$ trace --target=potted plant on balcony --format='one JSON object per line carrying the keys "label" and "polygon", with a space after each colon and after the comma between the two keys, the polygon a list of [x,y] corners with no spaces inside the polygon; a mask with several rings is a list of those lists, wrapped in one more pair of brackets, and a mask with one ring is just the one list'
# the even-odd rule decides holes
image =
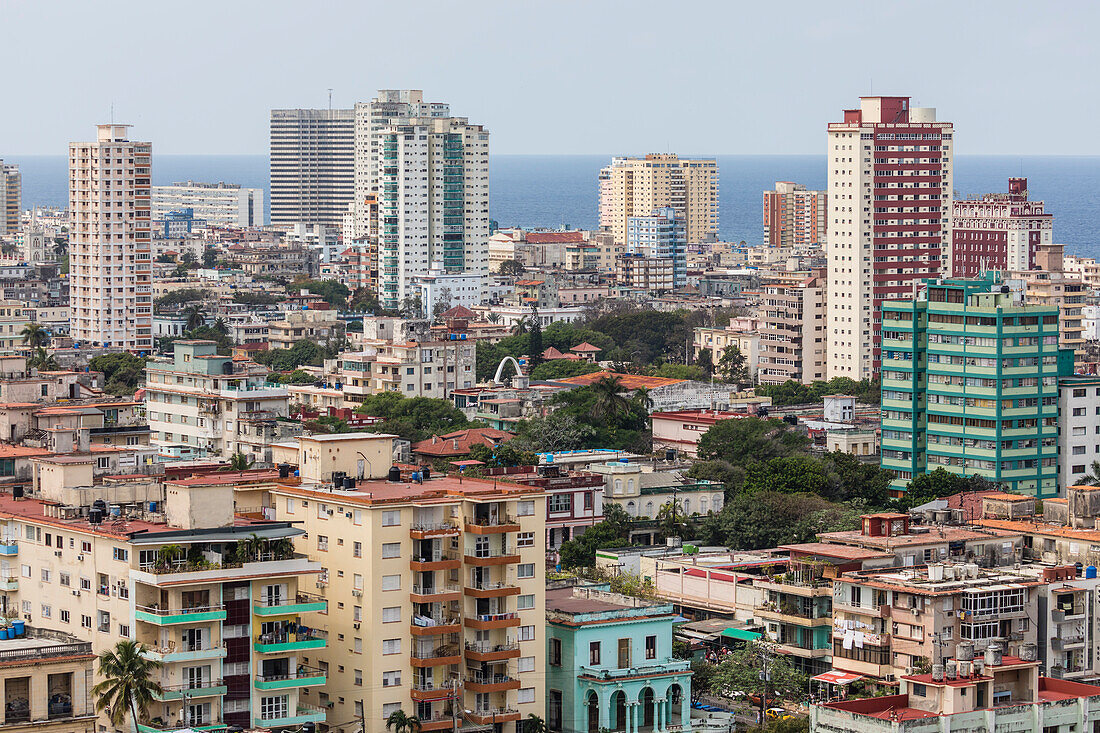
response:
{"label": "potted plant on balcony", "polygon": [[175,544],[169,544],[161,547],[158,553],[158,566],[162,569],[166,570],[170,569],[185,557],[185,550],[181,545]]}
{"label": "potted plant on balcony", "polygon": [[421,726],[420,720],[415,716],[409,716],[404,711],[399,709],[390,714],[386,721],[386,730],[395,733],[419,733]]}
{"label": "potted plant on balcony", "polygon": [[145,646],[132,640],[123,640],[101,654],[98,661],[98,672],[104,679],[91,689],[96,698],[96,711],[101,712],[107,711],[111,724],[120,728],[126,720],[128,713],[136,728],[138,721],[146,718],[146,710],[163,692],[161,685],[153,678],[153,672],[163,666],[161,662],[144,657]]}

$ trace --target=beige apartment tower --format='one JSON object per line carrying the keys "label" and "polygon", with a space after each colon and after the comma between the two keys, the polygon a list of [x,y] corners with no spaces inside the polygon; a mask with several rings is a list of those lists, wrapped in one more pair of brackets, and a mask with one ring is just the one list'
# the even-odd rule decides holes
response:
{"label": "beige apartment tower", "polygon": [[648,154],[643,158],[615,157],[610,165],[601,169],[599,176],[599,212],[601,229],[612,232],[617,243],[626,244],[629,217],[634,216],[651,216],[658,208],[671,207],[685,220],[688,243],[710,242],[716,239],[719,227],[718,165],[716,159],[681,159],[675,154]]}
{"label": "beige apartment tower", "polygon": [[20,224],[22,185],[20,168],[15,164],[6,164],[0,159],[0,235],[12,236],[18,231]]}
{"label": "beige apartment tower", "polygon": [[151,143],[129,141],[127,125],[99,124],[96,141],[69,143],[70,191],[70,299],[71,333],[75,341],[85,344],[118,347],[133,351],[148,351],[152,348],[151,327],[150,179]]}

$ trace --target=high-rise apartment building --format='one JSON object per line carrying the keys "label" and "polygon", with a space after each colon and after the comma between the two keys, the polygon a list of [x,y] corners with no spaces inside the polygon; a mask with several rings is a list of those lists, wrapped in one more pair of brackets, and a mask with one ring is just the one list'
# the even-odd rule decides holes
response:
{"label": "high-rise apartment building", "polygon": [[20,229],[21,200],[22,188],[21,173],[18,165],[6,164],[0,158],[0,235],[12,236]]}
{"label": "high-rise apartment building", "polygon": [[1031,248],[1031,266],[1026,269],[1009,269],[1005,275],[1013,284],[1022,286],[1025,302],[1030,305],[1058,307],[1060,316],[1059,328],[1060,346],[1074,350],[1076,359],[1083,362],[1087,357],[1085,346],[1084,310],[1088,288],[1076,273],[1067,272],[1063,265],[1064,244],[1038,244]]}
{"label": "high-rise apartment building", "polygon": [[[540,488],[499,481],[448,476],[409,482],[407,474],[397,481],[332,478],[322,485],[307,479],[289,481],[271,490],[271,505],[276,517],[306,530],[296,547],[324,566],[317,586],[329,604],[326,622],[330,644],[315,654],[330,683],[325,693],[331,725],[363,716],[369,730],[382,730],[389,715],[398,710],[419,718],[421,731],[482,728],[511,733],[520,731],[528,714],[545,715],[545,545],[546,497]],[[340,461],[339,444],[319,453],[333,467]],[[359,435],[321,436],[331,443],[357,443]],[[316,475],[316,461],[310,458],[301,475]],[[343,450],[352,461],[354,445]]]}
{"label": "high-rise apartment building", "polygon": [[150,351],[152,346],[150,191],[151,143],[130,141],[127,136],[128,125],[100,124],[95,142],[72,142],[69,147],[70,192],[70,299],[71,335],[78,342],[125,348],[132,351]]}
{"label": "high-rise apartment building", "polygon": [[646,216],[663,207],[671,207],[684,219],[688,244],[713,241],[719,232],[718,164],[715,159],[681,159],[675,154],[648,154],[643,158],[617,157],[599,173],[599,211],[600,227],[613,233],[616,243],[626,244],[630,217]]}
{"label": "high-rise apartment building", "polygon": [[[756,313],[759,323],[758,381],[763,384],[782,384],[791,379],[806,384],[825,379],[827,342],[826,321],[826,271],[822,268],[808,273],[797,273],[767,278],[761,284],[761,302]],[[715,360],[721,355],[715,352]]]}
{"label": "high-rise apartment building", "polygon": [[1009,178],[1008,193],[994,193],[952,202],[952,227],[951,274],[955,277],[978,277],[985,270],[1027,270],[1032,268],[1037,246],[1052,244],[1053,215],[1044,212],[1044,201],[1028,201],[1027,178]]}
{"label": "high-rise apartment building", "polygon": [[1059,347],[1059,308],[1024,304],[1002,284],[998,274],[990,274],[983,280],[949,279],[930,281],[921,299],[883,303],[883,365],[881,373],[881,465],[899,475],[892,488],[901,492],[912,477],[941,468],[960,475],[978,474],[1013,491],[1043,497],[1055,496],[1058,491],[1057,467],[1059,378],[1073,373],[1073,352]]}
{"label": "high-rise apartment building", "polygon": [[270,111],[270,219],[272,225],[286,225],[295,223],[320,224],[335,228],[341,227],[343,216],[354,197],[355,170],[355,132],[354,109],[285,109]]}
{"label": "high-rise apartment building", "polygon": [[463,272],[483,276],[488,273],[489,204],[488,158],[490,133],[480,125],[469,124],[465,117],[427,117],[382,127],[376,134],[379,142],[380,165],[378,169],[379,263],[379,300],[386,309],[399,309],[404,299],[420,292],[414,279],[428,274],[436,266],[449,273]]}
{"label": "high-rise apartment building", "polygon": [[879,367],[880,313],[883,301],[911,296],[920,280],[937,276],[946,268],[950,248],[953,144],[953,124],[936,121],[934,108],[910,108],[908,97],[863,97],[859,109],[844,110],[844,121],[828,124],[828,378],[871,379]]}
{"label": "high-rise apartment building", "polygon": [[826,191],[807,190],[806,186],[792,182],[776,182],[774,191],[763,191],[763,211],[764,245],[772,247],[823,247],[827,240]]}
{"label": "high-rise apartment building", "polygon": [[638,255],[670,260],[672,265],[673,287],[678,288],[686,286],[686,250],[687,246],[686,227],[683,217],[670,207],[663,207],[645,216],[633,216],[628,219],[628,226],[626,247],[629,254]]}
{"label": "high-rise apartment building", "polygon": [[151,190],[152,200],[152,220],[162,221],[169,213],[191,208],[194,218],[204,220],[208,226],[229,227],[258,227],[264,225],[264,191],[258,188],[246,188],[239,185],[220,182],[215,184],[187,181],[165,186],[153,186]]}

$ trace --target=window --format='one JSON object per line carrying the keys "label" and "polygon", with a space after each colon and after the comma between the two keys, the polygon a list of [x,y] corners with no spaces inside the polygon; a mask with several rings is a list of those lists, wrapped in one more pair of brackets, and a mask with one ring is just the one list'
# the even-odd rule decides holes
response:
{"label": "window", "polygon": [[535,608],[535,596],[532,594],[517,595],[517,610],[527,610]]}
{"label": "window", "polygon": [[[353,576],[353,587],[355,590],[362,591],[364,586],[363,576],[356,572]],[[383,576],[386,577],[393,577],[391,576]]]}
{"label": "window", "polygon": [[1086,449],[1085,446],[1072,446],[1072,455],[1082,455],[1086,453]]}
{"label": "window", "polygon": [[353,606],[353,621],[357,622],[361,622],[362,618],[362,607],[357,605]]}
{"label": "window", "polygon": [[401,542],[394,542],[392,543],[383,543],[381,557],[385,559],[399,558],[401,550]]}
{"label": "window", "polygon": [[323,535],[317,535],[317,551],[328,551],[328,537]]}
{"label": "window", "polygon": [[535,639],[535,626],[533,625],[519,627],[519,633],[518,637],[519,641],[530,641]]}
{"label": "window", "polygon": [[70,623],[70,611],[65,609],[60,609],[60,621],[63,623]]}
{"label": "window", "polygon": [[41,568],[41,578],[42,582],[47,583],[51,581],[51,571],[46,568]]}
{"label": "window", "polygon": [[382,655],[401,654],[401,638],[395,638],[393,639],[389,639],[383,640],[382,649]]}
{"label": "window", "polygon": [[400,590],[401,575],[386,575],[382,576],[382,583],[381,587],[383,591]]}
{"label": "window", "polygon": [[113,559],[119,561],[128,562],[129,558],[129,552],[127,548],[113,547]]}
{"label": "window", "polygon": [[382,623],[399,623],[401,619],[401,606],[395,607],[387,607],[382,609]]}
{"label": "window", "polygon": [[353,557],[358,557],[356,558],[362,557],[362,543],[357,541],[353,543]]}
{"label": "window", "polygon": [[353,670],[354,676],[354,680],[353,684],[356,686],[362,686],[363,672],[359,669]]}
{"label": "window", "polygon": [[31,578],[32,569],[30,565],[24,564],[21,567],[21,573],[22,577],[27,578]]}
{"label": "window", "polygon": [[271,697],[262,697],[260,710],[261,714],[261,719],[268,720],[288,717],[289,713],[288,696],[286,695]]}
{"label": "window", "polygon": [[[517,671],[521,673],[528,672],[533,672],[535,667],[535,657],[531,656],[526,657],[521,657],[517,659]],[[551,650],[553,650],[553,642],[558,640],[559,658],[559,667],[560,665],[560,640],[551,639]]]}
{"label": "window", "polygon": [[362,638],[356,636],[354,639],[353,651],[357,654],[362,654],[363,649],[363,645]]}
{"label": "window", "polygon": [[535,688],[532,687],[528,688],[520,688],[517,693],[517,703],[530,703],[535,701]]}
{"label": "window", "polygon": [[119,635],[123,638],[130,638],[130,628],[128,625],[120,624],[119,627]]}
{"label": "window", "polygon": [[631,665],[631,638],[620,638],[617,642],[617,660],[619,668],[629,668]]}
{"label": "window", "polygon": [[46,604],[42,604],[40,611],[42,618],[52,618],[52,607]]}
{"label": "window", "polygon": [[92,586],[91,584],[91,580],[87,578],[81,577],[79,581],[80,589],[83,590],[90,591]]}
{"label": "window", "polygon": [[98,631],[105,633],[109,632],[111,620],[110,613],[105,611],[99,611],[98,616]]}
{"label": "window", "polygon": [[601,664],[601,644],[598,642],[590,642],[589,647],[589,665],[595,666]]}
{"label": "window", "polygon": [[71,577],[69,573],[65,572],[59,572],[59,584],[63,586],[71,586]]}
{"label": "window", "polygon": [[92,546],[91,542],[87,541],[82,541],[81,546],[81,553],[90,553],[92,550]]}
{"label": "window", "polygon": [[589,510],[593,509],[593,492],[584,492],[583,497],[583,507],[585,510]]}
{"label": "window", "polygon": [[386,719],[395,712],[401,710],[403,702],[394,702],[392,703],[385,703],[382,707],[382,715],[383,719]]}
{"label": "window", "polygon": [[81,626],[88,629],[92,628],[92,617],[89,615],[81,615]]}
{"label": "window", "polygon": [[517,516],[534,516],[534,501],[518,501]]}
{"label": "window", "polygon": [[562,662],[562,647],[561,640],[556,638],[551,638],[549,642],[548,663],[553,666],[561,666]]}
{"label": "window", "polygon": [[382,511],[382,526],[398,526],[400,523],[400,511],[398,510]]}
{"label": "window", "polygon": [[521,579],[528,578],[533,578],[535,574],[535,567],[533,563],[526,563],[522,564],[519,564],[517,570],[517,577]]}
{"label": "window", "polygon": [[534,546],[534,532],[522,532],[518,534],[517,541],[517,547],[530,547]]}
{"label": "window", "polygon": [[295,514],[296,500],[292,498],[287,498],[286,503],[286,512],[289,514]]}
{"label": "window", "polygon": [[571,510],[572,504],[572,493],[564,493],[562,494],[552,494],[548,499],[548,512],[554,513],[557,512],[566,512]]}
{"label": "window", "polygon": [[927,689],[926,685],[920,684],[913,684],[910,689],[913,695],[919,697],[927,697]]}
{"label": "window", "polygon": [[645,659],[650,660],[657,658],[657,638],[655,635],[645,636]]}
{"label": "window", "polygon": [[399,686],[401,683],[401,674],[400,670],[394,670],[392,671],[384,671],[382,677],[383,683],[383,687]]}

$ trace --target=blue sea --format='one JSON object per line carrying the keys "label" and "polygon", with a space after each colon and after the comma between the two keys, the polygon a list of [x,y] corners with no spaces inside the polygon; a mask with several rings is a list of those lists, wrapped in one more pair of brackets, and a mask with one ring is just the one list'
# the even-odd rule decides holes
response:
{"label": "blue sea", "polygon": [[[1100,244],[1095,225],[1100,219],[1100,157],[1036,156],[958,156],[955,165],[955,189],[961,195],[1006,191],[1009,176],[1027,176],[1031,198],[1045,200],[1048,212],[1055,215],[1054,241],[1066,244],[1068,252],[1100,257]],[[496,155],[490,157],[490,215],[502,226],[594,228],[597,224],[597,173],[611,156]],[[762,240],[761,193],[781,180],[795,181],[811,188],[824,188],[826,180],[825,156],[718,156],[720,171],[720,220],[722,240],[758,243]],[[153,178],[156,185],[188,180],[211,182],[223,181],[268,189],[267,156],[182,156],[162,155],[153,157]],[[24,206],[38,205],[67,206],[67,159],[62,156],[3,156],[6,162],[20,164],[23,173]]]}

